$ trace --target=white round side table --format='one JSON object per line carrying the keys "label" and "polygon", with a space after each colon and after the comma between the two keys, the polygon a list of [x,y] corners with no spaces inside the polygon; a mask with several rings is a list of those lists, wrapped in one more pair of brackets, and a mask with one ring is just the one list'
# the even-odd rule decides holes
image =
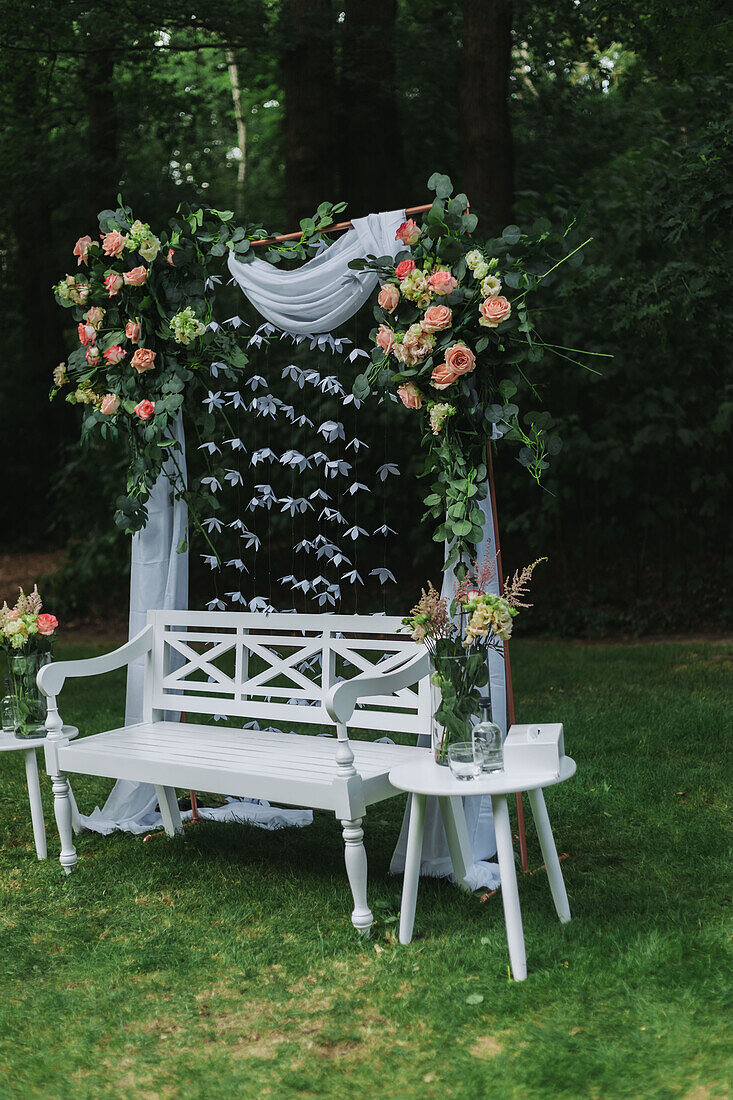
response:
{"label": "white round side table", "polygon": [[568,922],[571,916],[565,886],[545,804],[542,789],[567,780],[575,774],[577,764],[568,756],[562,758],[559,774],[518,775],[506,771],[484,774],[472,780],[456,780],[448,767],[437,765],[428,749],[424,761],[402,765],[390,771],[389,780],[393,786],[412,794],[398,940],[405,945],[412,940],[423,838],[426,796],[434,796],[438,798],[456,880],[461,885],[466,875],[466,869],[473,861],[466,824],[462,795],[487,795],[491,798],[501,879],[501,890],[512,973],[515,981],[526,979],[526,957],[507,798],[519,792],[528,794],[556,911],[561,922]]}
{"label": "white round side table", "polygon": [[[46,737],[23,739],[10,734],[0,733],[0,752],[23,752],[25,757],[26,774],[34,838],[38,859],[43,861],[47,856],[46,835],[36,754],[36,750],[44,745]],[[64,725],[62,734],[71,740],[78,735],[78,728]]]}

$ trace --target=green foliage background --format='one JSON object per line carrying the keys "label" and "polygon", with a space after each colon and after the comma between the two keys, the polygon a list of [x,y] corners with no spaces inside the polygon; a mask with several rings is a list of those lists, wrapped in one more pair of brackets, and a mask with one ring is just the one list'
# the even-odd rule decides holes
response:
{"label": "green foliage background", "polygon": [[[608,629],[692,631],[729,623],[725,591],[730,541],[729,443],[733,404],[731,376],[730,219],[733,201],[730,39],[721,4],[600,5],[585,1],[557,9],[520,0],[514,6],[511,105],[515,163],[515,222],[524,226],[543,216],[554,222],[581,208],[583,227],[594,239],[572,281],[556,286],[541,323],[548,342],[612,353],[599,379],[556,357],[537,365],[543,401],[558,416],[565,445],[540,491],[507,452],[496,463],[506,565],[548,552],[552,563],[536,588],[535,628],[592,634]],[[110,533],[120,470],[115,455],[99,449],[79,460],[77,413],[46,402],[50,371],[74,344],[48,288],[67,269],[76,236],[90,230],[94,172],[104,169],[105,147],[94,121],[102,110],[115,121],[113,183],[144,220],[161,227],[182,199],[233,208],[237,180],[236,129],[224,45],[231,45],[238,65],[247,129],[244,211],[246,218],[286,232],[284,105],[280,68],[284,37],[281,3],[199,1],[195,4],[85,5],[72,0],[21,5],[1,0],[0,275],[0,400],[4,412],[0,451],[4,474],[0,542],[13,550],[74,543],[75,601],[124,590],[125,542]],[[395,77],[406,177],[413,203],[428,201],[424,183],[433,171],[447,172],[461,186],[456,84],[461,62],[461,17],[458,9],[427,0],[398,4],[399,61]],[[417,520],[416,442],[403,420],[389,422],[390,447],[406,468],[395,505],[404,519],[389,561],[409,590],[441,564]],[[116,52],[108,82],[87,50],[101,44]],[[385,430],[377,410],[365,412],[361,432]],[[390,172],[390,149],[375,150],[374,172]],[[287,555],[288,529],[273,529],[275,554]],[[241,301],[223,295],[222,311],[242,312]],[[383,501],[376,493],[372,504],[380,524]],[[416,521],[405,521],[406,502]]]}

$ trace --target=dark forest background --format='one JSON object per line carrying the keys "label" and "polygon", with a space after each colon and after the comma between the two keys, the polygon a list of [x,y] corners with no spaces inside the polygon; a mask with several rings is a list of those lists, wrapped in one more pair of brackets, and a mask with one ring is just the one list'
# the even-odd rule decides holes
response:
{"label": "dark forest background", "polygon": [[[120,192],[152,229],[162,227],[181,200],[202,201],[285,233],[325,200],[347,200],[349,216],[429,201],[425,182],[433,171],[447,172],[470,199],[486,231],[577,212],[591,244],[563,290],[543,304],[542,331],[564,347],[609,352],[599,378],[558,357],[540,363],[536,373],[544,401],[559,421],[565,446],[539,490],[507,449],[497,454],[497,480],[506,565],[548,554],[530,623],[535,630],[590,636],[613,632],[698,632],[731,626],[726,589],[730,561],[731,299],[731,20],[722,3],[626,2],[467,0],[451,5],[433,0],[220,0],[89,3],[66,0],[0,2],[0,254],[1,552],[68,548],[55,582],[55,607],[82,615],[124,601],[127,540],[113,529],[112,514],[125,460],[107,451],[80,451],[77,411],[62,402],[48,404],[49,374],[73,342],[49,288],[71,267],[70,248]],[[417,520],[419,450],[403,419],[391,421],[389,436],[405,472],[389,503],[404,519],[388,554],[401,585],[389,595],[391,610],[409,606],[420,582],[439,571],[439,552]],[[275,557],[289,554],[289,528],[274,526]],[[363,431],[387,434],[379,413],[366,411]],[[194,591],[205,594],[207,579],[195,574]],[[386,502],[375,493],[372,507],[380,516]]]}

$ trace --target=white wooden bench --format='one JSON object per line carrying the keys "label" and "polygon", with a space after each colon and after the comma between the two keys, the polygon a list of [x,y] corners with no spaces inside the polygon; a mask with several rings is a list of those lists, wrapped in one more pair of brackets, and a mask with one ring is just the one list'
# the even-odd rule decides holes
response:
{"label": "white wooden bench", "polygon": [[[150,611],[146,628],[135,638],[112,653],[87,660],[52,663],[39,672],[38,683],[48,699],[46,768],[53,781],[54,806],[61,842],[60,864],[68,874],[78,861],[73,843],[69,774],[86,774],[155,784],[166,832],[170,835],[182,831],[175,787],[256,798],[334,812],[343,828],[346,869],[354,900],[352,923],[366,933],[374,919],[367,903],[367,866],[362,825],[367,806],[401,793],[389,783],[388,772],[399,764],[423,760],[430,749],[355,739],[346,726],[379,736],[428,732],[430,720],[428,654],[398,630],[400,619],[380,616],[359,616]],[[56,700],[67,678],[92,676],[123,667],[142,657],[145,661],[143,722],[71,741],[64,734]],[[237,726],[227,723],[197,724],[192,716],[221,716],[259,726],[304,724],[335,729],[336,739]],[[163,720],[170,711],[187,713],[188,722]]]}

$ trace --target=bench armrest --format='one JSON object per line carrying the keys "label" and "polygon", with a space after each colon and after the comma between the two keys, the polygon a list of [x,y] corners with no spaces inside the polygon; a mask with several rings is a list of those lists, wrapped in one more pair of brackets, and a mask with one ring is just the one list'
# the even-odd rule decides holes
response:
{"label": "bench armrest", "polygon": [[52,662],[41,669],[37,677],[38,687],[46,697],[58,695],[66,678],[92,676],[102,674],[127,665],[152,650],[154,626],[148,624],[139,634],[119,648],[109,653],[94,658],[62,662]]}
{"label": "bench armrest", "polygon": [[429,654],[427,650],[406,659],[403,665],[380,672],[378,664],[373,671],[366,671],[351,679],[338,684],[331,688],[326,698],[325,707],[331,718],[338,724],[347,724],[352,717],[357,701],[362,698],[379,695],[390,694],[414,684],[429,673]]}

